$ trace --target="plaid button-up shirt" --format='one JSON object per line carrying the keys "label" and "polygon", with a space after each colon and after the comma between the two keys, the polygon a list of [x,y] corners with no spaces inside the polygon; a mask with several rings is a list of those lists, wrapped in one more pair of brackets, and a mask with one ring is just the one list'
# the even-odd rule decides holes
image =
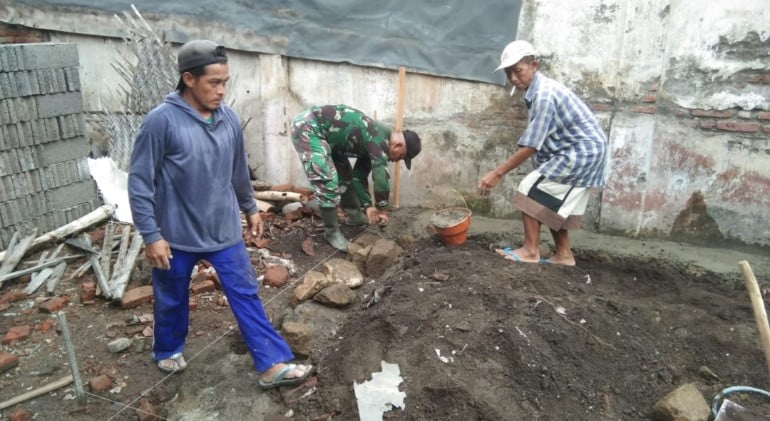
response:
{"label": "plaid button-up shirt", "polygon": [[570,90],[560,83],[543,75],[537,70],[524,96],[529,112],[529,124],[519,140],[518,145],[536,149],[537,153],[533,157],[533,162],[540,173],[554,181],[579,187],[599,187],[605,184],[604,175],[608,141],[594,115],[585,103]]}

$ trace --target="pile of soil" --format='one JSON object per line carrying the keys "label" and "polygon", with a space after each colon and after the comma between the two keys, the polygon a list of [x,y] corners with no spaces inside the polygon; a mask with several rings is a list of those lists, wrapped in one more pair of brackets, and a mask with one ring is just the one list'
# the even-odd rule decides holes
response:
{"label": "pile of soil", "polygon": [[[381,361],[397,364],[404,380],[399,389],[406,394],[405,405],[384,414],[388,420],[598,420],[646,420],[654,403],[681,384],[694,383],[708,400],[730,385],[768,386],[752,311],[741,280],[684,263],[616,255],[610,242],[604,252],[577,250],[577,268],[507,261],[490,249],[490,244],[515,240],[496,234],[471,234],[464,245],[445,248],[435,236],[412,233],[407,222],[414,214],[403,210],[386,229],[373,232],[399,240],[406,250],[399,260],[381,279],[369,280],[357,291],[358,301],[341,310],[317,308],[314,313],[334,321],[326,327],[319,321],[313,330],[312,362],[318,367],[317,375],[297,390],[259,391],[256,376],[229,309],[221,303],[219,290],[197,295],[186,352],[190,365],[185,372],[171,377],[159,372],[149,357],[149,338],[122,354],[110,354],[105,345],[116,336],[139,335],[125,320],[152,311],[151,304],[127,311],[105,301],[86,306],[74,300],[66,310],[84,380],[106,373],[114,382],[111,390],[89,395],[85,407],[75,403],[71,387],[20,404],[39,419],[137,419],[139,403],[165,419],[256,419],[268,415],[286,415],[295,420],[358,420],[353,384],[371,379],[372,374],[381,371]],[[0,401],[68,374],[62,340],[54,333],[34,332],[28,340],[4,349],[20,356],[20,366],[0,376]],[[323,241],[312,222],[309,226],[273,231],[270,252],[294,260],[300,275],[336,253]],[[0,320],[0,334],[21,323],[34,325],[51,316],[36,312],[35,300],[14,302]],[[271,316],[289,312],[291,285],[283,289],[261,288],[262,300]],[[302,252],[302,242],[313,237],[314,256]],[[376,288],[384,292],[378,303],[367,305]],[[349,239],[361,233],[360,229],[345,228]],[[77,282],[64,292],[77,296]],[[24,288],[10,283],[4,289]],[[19,406],[3,411],[7,416]]]}

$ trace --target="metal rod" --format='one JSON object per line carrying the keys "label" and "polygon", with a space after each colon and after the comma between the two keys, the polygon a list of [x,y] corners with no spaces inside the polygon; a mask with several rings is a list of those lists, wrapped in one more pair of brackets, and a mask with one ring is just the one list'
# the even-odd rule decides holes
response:
{"label": "metal rod", "polygon": [[76,357],[67,322],[65,313],[60,311],[57,315],[60,323],[67,353],[72,377],[75,385],[76,401],[81,405],[85,404],[85,396],[82,383],[80,376]]}

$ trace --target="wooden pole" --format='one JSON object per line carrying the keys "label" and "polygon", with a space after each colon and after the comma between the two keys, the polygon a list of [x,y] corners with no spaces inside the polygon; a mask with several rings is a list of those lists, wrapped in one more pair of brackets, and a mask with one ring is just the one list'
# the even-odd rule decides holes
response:
{"label": "wooden pole", "polygon": [[[404,67],[399,67],[398,80],[398,86],[396,107],[395,126],[395,131],[403,131],[403,103],[405,79],[405,75],[406,71]],[[398,209],[399,205],[400,164],[396,163],[394,170],[393,191],[393,206]]]}
{"label": "wooden pole", "polygon": [[67,375],[67,376],[39,388],[30,391],[16,397],[0,403],[0,410],[4,409],[25,401],[58,389],[68,385],[73,381],[72,375]]}
{"label": "wooden pole", "polygon": [[760,338],[760,342],[764,352],[769,373],[770,371],[770,329],[764,304],[757,281],[747,260],[743,260],[738,263],[744,278],[746,287],[750,298]]}

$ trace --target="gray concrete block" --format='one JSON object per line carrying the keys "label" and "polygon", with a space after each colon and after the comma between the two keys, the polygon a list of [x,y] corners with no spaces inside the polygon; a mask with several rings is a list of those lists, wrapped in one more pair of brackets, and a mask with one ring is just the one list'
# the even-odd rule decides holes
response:
{"label": "gray concrete block", "polygon": [[3,94],[3,98],[10,98],[20,95],[16,90],[16,84],[12,81],[10,73],[2,72],[4,73],[0,73],[0,86],[2,86]]}
{"label": "gray concrete block", "polygon": [[43,191],[43,185],[41,179],[41,169],[36,169],[31,171],[27,174],[32,191],[36,193]]}
{"label": "gray concrete block", "polygon": [[73,138],[54,142],[50,142],[44,145],[37,146],[37,155],[41,166],[46,167],[57,163],[69,161],[78,161],[88,156],[90,149],[88,141],[85,137],[81,136]]}
{"label": "gray concrete block", "polygon": [[32,43],[20,45],[20,48],[23,64],[26,69],[47,69],[73,67],[78,67],[78,56],[76,44]]}
{"label": "gray concrete block", "polygon": [[71,119],[73,120],[74,132],[76,136],[85,136],[86,132],[84,118],[83,114],[71,114]]}
{"label": "gray concrete block", "polygon": [[92,178],[90,172],[90,170],[88,166],[88,162],[86,158],[85,158],[78,161],[78,180],[89,180]]}
{"label": "gray concrete block", "polygon": [[2,200],[9,200],[13,198],[12,195],[12,190],[10,189],[8,184],[10,177],[5,176],[1,176],[3,177],[0,177],[0,198],[2,198]]}
{"label": "gray concrete block", "polygon": [[62,139],[66,139],[71,138],[75,136],[75,130],[72,119],[68,116],[61,116],[57,117],[59,124],[60,133]]}
{"label": "gray concrete block", "polygon": [[67,83],[67,87],[69,91],[81,91],[81,84],[79,74],[79,68],[68,68],[64,69]]}
{"label": "gray concrete block", "polygon": [[58,92],[65,92],[70,91],[68,88],[67,81],[65,73],[65,69],[54,69],[55,86]]}
{"label": "gray concrete block", "polygon": [[[8,227],[12,225],[10,222],[10,217],[8,213],[6,208],[6,204],[3,202],[1,203],[0,204],[0,226],[4,228]],[[6,247],[10,238],[9,236],[7,239],[4,239],[5,245]],[[4,230],[3,233],[5,232]]]}
{"label": "gray concrete block", "polygon": [[8,135],[9,129],[11,129],[16,130],[15,126],[11,125],[8,125],[8,126],[0,124],[0,151],[3,151],[9,148],[6,145],[7,140],[9,137],[9,133]]}
{"label": "gray concrete block", "polygon": [[78,203],[87,202],[97,197],[95,184],[91,181],[83,181],[60,187],[56,189],[45,192],[47,203],[49,209],[62,209],[67,207],[74,203]]}
{"label": "gray concrete block", "polygon": [[17,90],[19,96],[28,96],[33,95],[31,83],[29,76],[27,71],[18,71],[10,74],[16,84]]}
{"label": "gray concrete block", "polygon": [[61,139],[61,136],[59,127],[59,123],[57,118],[50,118],[48,119],[44,119],[45,124],[46,128],[46,135],[47,141],[55,141]]}
{"label": "gray concrete block", "polygon": [[27,74],[30,82],[31,90],[31,94],[33,95],[37,95],[41,94],[38,82],[37,73],[34,71],[28,71],[26,72]]}
{"label": "gray concrete block", "polygon": [[29,121],[33,120],[37,118],[37,110],[35,98],[37,98],[33,96],[26,97],[17,97],[12,99],[15,113],[18,121]]}
{"label": "gray concrete block", "polygon": [[0,101],[0,124],[12,124],[16,123],[15,119],[15,115],[12,115],[9,106],[13,106],[12,105],[11,99],[4,99]]}
{"label": "gray concrete block", "polygon": [[8,72],[9,70],[9,66],[7,56],[9,47],[7,46],[0,45],[0,72]]}
{"label": "gray concrete block", "polygon": [[53,93],[53,86],[52,81],[49,70],[44,69],[42,70],[33,70],[37,77],[40,94],[48,94]]}
{"label": "gray concrete block", "polygon": [[[8,72],[12,72],[20,70],[19,55],[17,52],[19,45],[9,45],[7,46],[3,46],[0,53],[3,57],[2,61],[4,70]],[[21,64],[23,65],[23,61]]]}
{"label": "gray concrete block", "polygon": [[16,125],[18,132],[18,143],[15,147],[19,147],[26,144],[31,144],[33,136],[32,127],[32,122],[27,121],[21,122]]}
{"label": "gray concrete block", "polygon": [[37,104],[37,112],[39,117],[45,118],[83,112],[83,101],[80,92],[68,92],[39,96],[35,97]]}
{"label": "gray concrete block", "polygon": [[40,167],[39,162],[37,151],[34,147],[30,148],[21,148],[16,150],[19,161],[19,164],[22,172],[26,172]]}

